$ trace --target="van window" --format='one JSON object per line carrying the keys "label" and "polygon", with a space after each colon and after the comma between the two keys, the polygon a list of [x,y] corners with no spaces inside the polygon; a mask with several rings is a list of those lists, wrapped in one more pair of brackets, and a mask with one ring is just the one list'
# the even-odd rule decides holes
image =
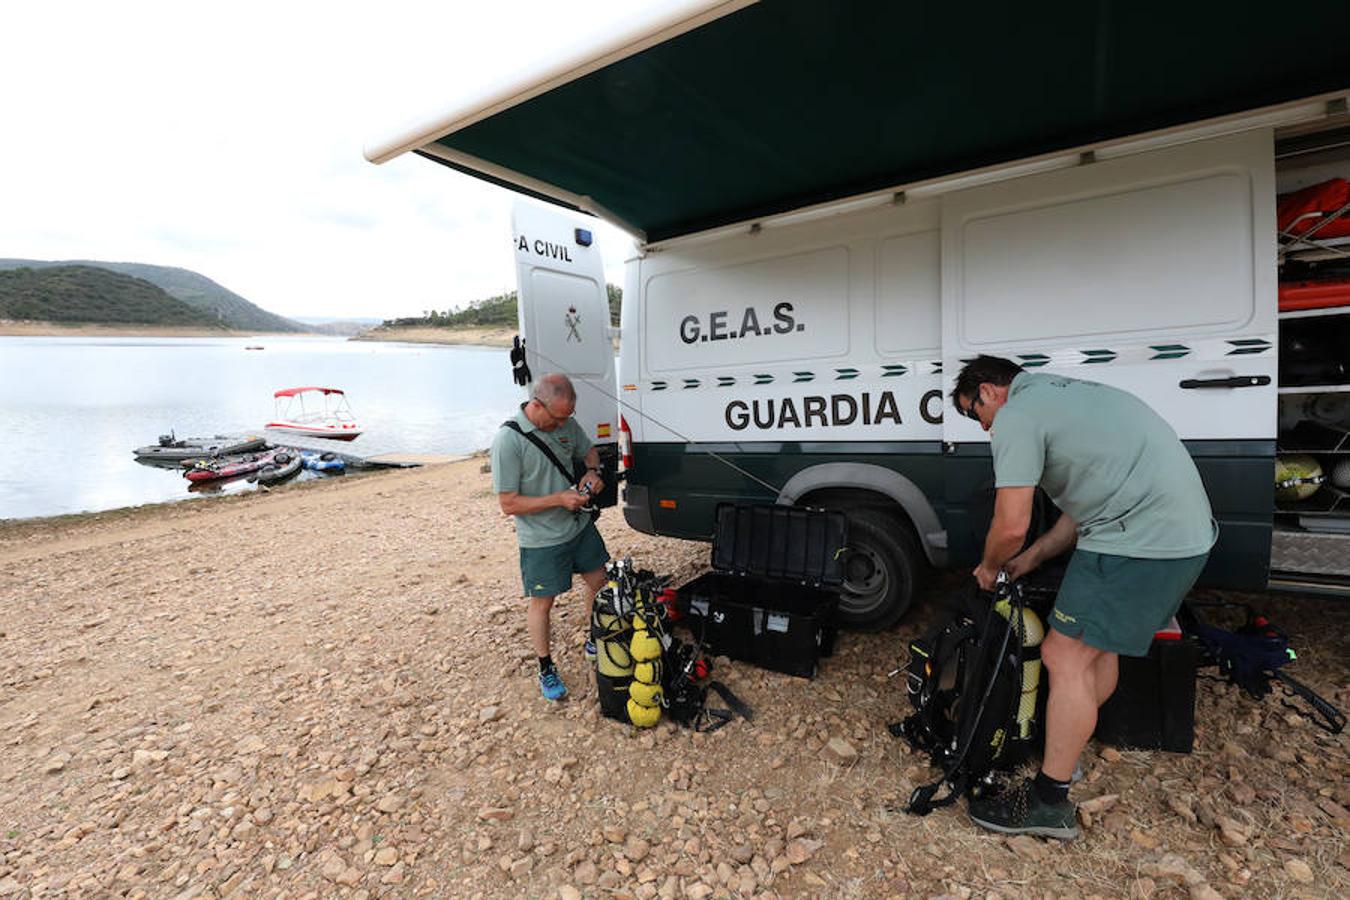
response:
{"label": "van window", "polygon": [[960,227],[962,296],[960,331],[965,346],[1005,346],[1012,343],[1055,338],[1229,326],[1248,322],[1254,311],[1253,244],[1253,199],[1249,176],[1223,172],[1174,183],[987,214],[966,220]]}
{"label": "van window", "polygon": [[941,347],[940,231],[933,230],[908,235],[883,239],[879,247],[878,276],[875,321],[876,347],[883,355],[898,358],[933,355]]}
{"label": "van window", "polygon": [[644,300],[644,352],[650,372],[736,367],[792,360],[839,357],[848,352],[849,318],[849,250],[843,246],[714,269],[685,270],[654,276],[647,282]]}

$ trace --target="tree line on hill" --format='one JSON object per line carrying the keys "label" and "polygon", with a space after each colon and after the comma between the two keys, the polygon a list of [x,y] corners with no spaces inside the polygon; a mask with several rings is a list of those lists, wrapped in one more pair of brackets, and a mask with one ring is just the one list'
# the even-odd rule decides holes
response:
{"label": "tree line on hill", "polygon": [[158,287],[138,278],[91,266],[71,265],[42,268],[19,268],[0,271],[0,318],[25,321],[42,321],[66,324],[135,324],[220,329],[228,327],[216,316],[192,307]]}
{"label": "tree line on hill", "polygon": [[[463,310],[426,310],[421,317],[403,317],[383,320],[382,327],[493,328],[497,327],[514,328],[518,322],[518,292],[513,290],[505,293],[471,302]],[[622,303],[622,289],[612,284],[606,284],[612,326],[619,326]]]}
{"label": "tree line on hill", "polygon": [[[74,280],[59,273],[48,281],[41,292],[45,299],[40,302],[31,294],[18,307],[23,315],[0,312],[0,317],[80,323],[152,324],[204,326],[246,331],[297,332],[308,330],[299,323],[267,311],[201,274],[181,268],[138,263],[85,260],[51,261],[0,257],[0,275],[19,270],[38,272],[78,268],[112,272],[144,284],[200,313],[205,318],[194,320],[172,310],[172,305],[154,313],[156,301],[149,301],[147,293],[136,291],[132,309],[120,310],[112,298],[117,293],[103,296],[86,275]],[[29,279],[25,291],[32,291],[37,280]],[[10,291],[17,290],[18,281],[9,281]],[[130,290],[123,281],[121,291]],[[110,285],[106,280],[97,285]]]}

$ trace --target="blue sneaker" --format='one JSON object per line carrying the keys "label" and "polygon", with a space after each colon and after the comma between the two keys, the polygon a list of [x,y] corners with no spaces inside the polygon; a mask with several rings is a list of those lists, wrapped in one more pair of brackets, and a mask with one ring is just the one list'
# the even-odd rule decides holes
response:
{"label": "blue sneaker", "polygon": [[583,654],[584,658],[587,662],[594,662],[597,656],[596,646],[592,638],[587,638],[584,645],[584,650]]}
{"label": "blue sneaker", "polygon": [[567,694],[567,689],[557,672],[556,668],[551,668],[539,674],[539,680],[542,694],[547,700],[555,701],[563,699]]}

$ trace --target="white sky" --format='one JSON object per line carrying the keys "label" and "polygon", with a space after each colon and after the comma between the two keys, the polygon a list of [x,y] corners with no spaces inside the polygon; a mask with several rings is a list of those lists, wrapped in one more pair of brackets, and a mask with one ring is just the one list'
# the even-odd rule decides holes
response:
{"label": "white sky", "polygon": [[[269,311],[292,316],[389,317],[457,306],[514,287],[508,218],[514,194],[409,154],[378,167],[363,159],[363,145],[395,132],[416,113],[450,107],[540,59],[582,44],[656,4],[619,0],[400,3],[241,0],[233,3],[46,0],[5,5],[0,14],[0,85],[4,86],[0,115],[0,257],[115,260],[179,266],[200,272]],[[620,284],[628,238],[597,221],[609,281]]]}

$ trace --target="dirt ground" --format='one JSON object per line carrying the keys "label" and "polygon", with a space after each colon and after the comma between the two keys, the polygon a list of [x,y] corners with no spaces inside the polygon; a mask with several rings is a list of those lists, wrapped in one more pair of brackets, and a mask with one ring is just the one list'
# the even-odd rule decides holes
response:
{"label": "dirt ground", "polygon": [[[575,592],[555,609],[555,656],[574,696],[555,706],[540,699],[518,591],[514,526],[499,513],[479,459],[465,462],[129,511],[0,526],[0,898],[57,897],[994,897],[1338,897],[1350,894],[1350,736],[1329,737],[1271,698],[1256,703],[1213,679],[1199,682],[1197,749],[1188,756],[1090,746],[1074,796],[1082,805],[1085,837],[1069,844],[989,836],[970,826],[960,805],[917,819],[900,810],[907,795],[933,773],[884,727],[908,711],[898,678],[905,640],[932,619],[931,611],[884,635],[843,635],[813,682],[729,663],[717,671],[756,713],[708,736],[665,726],[643,732],[598,717],[580,648],[585,613]],[[1300,657],[1290,670],[1341,707],[1350,709],[1350,606],[1340,601],[1253,596],[1290,632]],[[704,568],[707,546],[635,535],[613,511],[601,523],[612,552],[683,580]],[[948,576],[930,581],[929,599],[953,588]]]}

